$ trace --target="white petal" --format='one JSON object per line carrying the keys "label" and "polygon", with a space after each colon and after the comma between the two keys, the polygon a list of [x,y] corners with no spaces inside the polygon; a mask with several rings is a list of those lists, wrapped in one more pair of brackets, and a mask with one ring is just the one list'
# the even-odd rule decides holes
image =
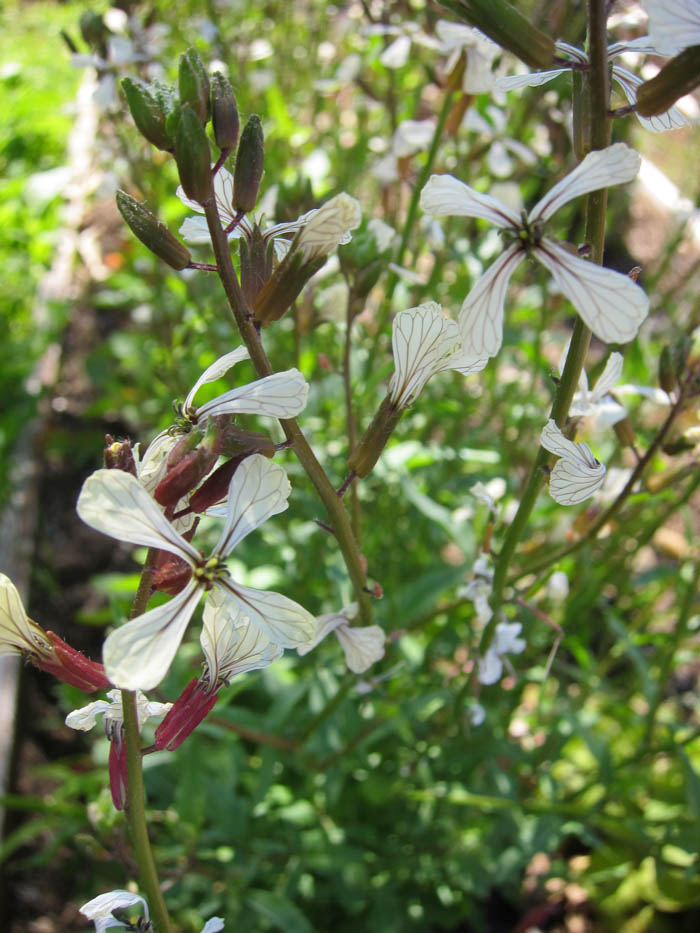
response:
{"label": "white petal", "polygon": [[[97,717],[105,714],[112,709],[114,703],[103,700],[99,700],[91,703],[81,708],[72,711],[65,717],[65,724],[71,728],[80,731],[88,731],[96,725]],[[121,711],[121,703],[119,700],[119,705],[120,717],[124,717]],[[116,690],[117,696],[121,696],[120,692]]]}
{"label": "white petal", "polygon": [[559,457],[576,463],[583,469],[594,467],[598,463],[590,454],[590,459],[587,459],[581,447],[590,452],[586,445],[580,445],[567,438],[556,424],[553,419],[549,419],[542,431],[540,440],[542,447]]}
{"label": "white petal", "polygon": [[558,503],[564,505],[571,505],[579,503],[589,498],[604,482],[606,470],[604,464],[598,464],[597,468],[582,471],[577,464],[561,458],[554,467],[550,475],[549,491],[553,499]]}
{"label": "white petal", "polygon": [[200,642],[206,659],[210,683],[215,684],[221,681],[229,682],[237,674],[265,667],[282,656],[283,649],[269,640],[262,632],[250,623],[248,619],[240,610],[238,604],[228,598],[228,593],[216,587],[211,592],[205,604]]}
{"label": "white petal", "polygon": [[[678,108],[672,106],[669,110],[657,115],[647,118],[637,114],[636,115],[642,125],[651,132],[659,133],[681,128],[690,125],[689,122]],[[622,89],[629,103],[635,105],[637,101],[636,89],[643,83],[643,79],[622,67],[615,65],[612,69],[612,75]]]}
{"label": "white petal", "polygon": [[534,207],[529,214],[529,221],[547,220],[563,205],[573,199],[587,193],[612,185],[631,181],[637,175],[641,162],[639,154],[623,143],[617,143],[605,149],[590,152],[577,167],[553,187]]}
{"label": "white petal", "polygon": [[384,656],[386,635],[383,630],[377,625],[365,627],[352,627],[346,624],[336,628],[336,633],[344,652],[348,668],[354,673],[358,674],[362,673]]}
{"label": "white petal", "polygon": [[224,930],[224,922],[223,918],[213,917],[207,921],[201,933],[220,933],[220,931]]}
{"label": "white petal", "polygon": [[456,325],[442,314],[440,305],[434,302],[425,302],[419,306],[398,313],[394,320],[392,330],[392,345],[395,369],[389,388],[389,393],[396,407],[405,407],[420,393],[431,376],[438,371],[444,357],[450,353],[459,339]]}
{"label": "white petal", "polygon": [[49,652],[53,650],[42,629],[27,617],[22,601],[14,584],[5,574],[0,573],[0,655],[20,655],[26,652],[33,653],[34,651]]}
{"label": "white petal", "polygon": [[249,358],[249,353],[245,346],[241,346],[218,359],[205,370],[199,378],[188,394],[185,403],[186,410],[194,406],[194,398],[199,388],[203,385],[216,381],[228,372],[234,365],[243,360]]}
{"label": "white petal", "polygon": [[396,128],[392,142],[392,152],[397,158],[401,158],[412,155],[418,152],[427,150],[430,146],[435,134],[435,123],[430,120],[417,121],[413,120],[403,120]]}
{"label": "white petal", "polygon": [[647,315],[649,307],[649,299],[642,288],[625,275],[575,256],[561,245],[544,237],[534,252],[535,256],[550,272],[560,290],[572,303],[584,321],[597,337],[608,343],[624,343],[634,338]]}
{"label": "white petal", "polygon": [[191,245],[202,245],[210,243],[211,239],[206,218],[202,217],[189,217],[184,220],[179,229],[179,233],[184,240]]}
{"label": "white petal", "polygon": [[520,219],[510,208],[491,196],[477,192],[467,185],[450,175],[432,175],[422,190],[420,197],[420,206],[425,212],[434,216],[466,216],[484,219],[503,229],[521,226]]}
{"label": "white petal", "polygon": [[484,707],[478,703],[472,703],[468,709],[468,714],[471,724],[476,727],[480,726],[485,721],[486,715]]}
{"label": "white petal", "polygon": [[499,681],[502,675],[503,667],[501,659],[492,648],[488,648],[485,656],[479,659],[478,664],[478,678],[479,682],[485,685],[491,685]]}
{"label": "white petal", "polygon": [[199,559],[199,554],[191,544],[181,537],[167,520],[156,503],[133,475],[117,469],[103,469],[95,472],[84,483],[77,504],[77,512],[84,522],[99,531],[120,540],[136,544],[165,549],[182,557],[191,564]]}
{"label": "white petal", "polygon": [[591,397],[594,402],[600,401],[617,383],[621,377],[623,365],[623,355],[617,352],[610,353],[610,355],[602,372],[598,378],[591,392]]}
{"label": "white petal", "polygon": [[518,637],[522,629],[521,623],[514,623],[500,622],[496,627],[492,647],[495,652],[502,655],[506,653],[519,654],[526,648],[526,641],[522,638]]}
{"label": "white petal", "polygon": [[380,63],[389,69],[396,69],[401,67],[406,64],[410,50],[411,40],[408,36],[400,36],[386,48],[379,58]]}
{"label": "white petal", "polygon": [[213,553],[222,557],[228,555],[241,540],[270,517],[285,510],[288,505],[287,500],[292,488],[283,468],[261,455],[255,454],[246,458],[237,469],[230,482],[228,494],[228,513],[226,522]]}
{"label": "white petal", "polygon": [[247,616],[251,624],[263,633],[272,643],[284,648],[296,648],[312,640],[316,629],[316,621],[310,613],[297,603],[278,593],[259,590],[244,586],[229,579],[222,579],[216,582],[227,591],[229,598],[235,602],[239,610]]}
{"label": "white petal", "polygon": [[306,224],[301,233],[298,244],[307,262],[326,255],[344,240],[347,233],[360,225],[362,217],[359,201],[345,193],[340,193],[323,205]]}
{"label": "white petal", "polygon": [[662,55],[674,56],[687,47],[700,44],[700,3],[696,0],[645,0],[643,5],[649,17],[648,31],[654,46]]}
{"label": "white petal", "polygon": [[502,343],[504,304],[508,284],[513,271],[525,256],[518,244],[513,244],[494,262],[475,284],[463,302],[458,319],[458,323],[464,351],[476,358],[491,357],[497,354]]}
{"label": "white petal", "polygon": [[191,580],[183,590],[166,604],[157,607],[128,622],[108,635],[103,647],[103,661],[107,675],[111,682],[122,689],[147,691],[155,687],[165,676],[181,642],[185,630],[200,598],[201,588],[195,580]]}
{"label": "white petal", "polygon": [[233,414],[238,413],[256,414],[284,419],[296,417],[304,408],[308,397],[309,387],[303,375],[296,368],[286,371],[275,373],[230,391],[203,405],[197,412],[199,417],[207,417],[227,413]]}
{"label": "white petal", "polygon": [[297,648],[297,653],[302,656],[308,653],[314,648],[332,632],[336,630],[340,625],[346,624],[357,616],[358,607],[357,603],[352,603],[338,612],[320,615],[316,620],[316,630],[312,641]]}
{"label": "white petal", "polygon": [[98,896],[80,907],[80,913],[88,919],[95,922],[96,933],[100,933],[107,928],[119,926],[124,927],[123,923],[115,920],[111,915],[114,910],[133,906],[140,903],[143,907],[145,919],[149,919],[148,907],[146,901],[140,896],[124,890],[115,890]]}
{"label": "white petal", "polygon": [[560,75],[571,70],[567,68],[560,68],[558,69],[534,72],[523,75],[516,75],[498,78],[495,82],[495,88],[505,91],[520,89],[527,87],[535,87],[540,86],[549,82]]}
{"label": "white petal", "polygon": [[165,430],[155,437],[147,449],[142,460],[137,465],[138,480],[145,489],[151,495],[165,474],[167,467],[167,461],[170,453],[180,439],[177,435],[171,435]]}

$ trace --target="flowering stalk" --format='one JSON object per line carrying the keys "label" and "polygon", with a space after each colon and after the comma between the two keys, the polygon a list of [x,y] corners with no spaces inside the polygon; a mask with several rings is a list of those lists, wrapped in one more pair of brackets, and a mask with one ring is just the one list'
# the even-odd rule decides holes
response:
{"label": "flowering stalk", "polygon": [[[352,581],[364,624],[371,624],[371,611],[359,549],[345,508],[305,438],[295,419],[279,419],[287,439],[291,442],[299,461],[315,487],[329,515],[332,526]],[[234,269],[226,236],[222,228],[216,203],[213,197],[203,204],[221,281],[242,338],[259,377],[271,375],[273,370],[261,342]]]}

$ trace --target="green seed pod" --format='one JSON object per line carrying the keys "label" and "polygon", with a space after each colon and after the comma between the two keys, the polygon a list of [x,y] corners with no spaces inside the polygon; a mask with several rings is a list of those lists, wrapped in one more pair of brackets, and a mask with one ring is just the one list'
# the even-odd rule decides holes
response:
{"label": "green seed pod", "polygon": [[188,103],[180,109],[180,117],[175,135],[175,157],[182,186],[188,198],[203,203],[213,196],[213,185],[210,160],[211,156],[209,143],[204,127]]}
{"label": "green seed pod", "polygon": [[238,140],[240,121],[235,96],[231,84],[223,74],[217,72],[212,75],[211,82],[211,105],[213,129],[216,145],[221,149],[234,150]]}
{"label": "green seed pod", "polygon": [[158,89],[157,93],[148,85],[139,79],[126,77],[121,83],[131,114],[138,129],[147,140],[159,149],[171,152],[173,143],[166,129],[167,110],[164,106],[164,88]]}
{"label": "green seed pod", "polygon": [[476,27],[503,48],[513,53],[533,69],[546,69],[551,67],[555,53],[554,40],[537,28],[521,13],[505,0],[443,0],[443,4],[471,25]]}
{"label": "green seed pod", "polygon": [[360,441],[351,454],[348,461],[349,468],[359,477],[363,478],[370,474],[386,445],[391,435],[402,415],[404,409],[398,409],[393,405],[388,394],[381,404],[374,417]]}
{"label": "green seed pod", "polygon": [[190,105],[202,124],[205,126],[210,116],[210,85],[209,78],[199,55],[195,48],[190,48],[180,56],[179,64],[178,79],[179,94],[181,103]]}
{"label": "green seed pod", "polygon": [[654,78],[641,84],[637,89],[637,101],[636,112],[643,117],[650,117],[665,112],[681,97],[687,94],[700,84],[700,46],[693,46],[686,49],[668,62],[665,66]]}
{"label": "green seed pod", "polygon": [[177,271],[186,267],[190,263],[191,255],[188,249],[147,209],[131,196],[121,190],[116,193],[117,206],[124,220],[135,235],[149,250]]}
{"label": "green seed pod", "polygon": [[263,132],[260,118],[256,115],[252,115],[245,124],[238,149],[234,172],[234,210],[248,212],[253,210],[257,200],[258,191],[263,172],[264,160],[264,145]]}

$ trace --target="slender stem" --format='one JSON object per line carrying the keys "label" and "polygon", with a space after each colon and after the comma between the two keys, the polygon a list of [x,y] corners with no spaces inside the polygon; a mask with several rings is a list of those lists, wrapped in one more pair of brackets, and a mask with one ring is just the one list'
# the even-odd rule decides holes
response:
{"label": "slender stem", "polygon": [[[138,866],[140,885],[146,897],[154,922],[154,929],[161,933],[173,933],[173,927],[160,888],[155,863],[149,841],[145,807],[145,797],[142,766],[141,744],[135,692],[123,690],[121,694],[124,722],[124,733],[127,761],[127,801],[126,810],[135,858]],[[150,548],[131,611],[131,618],[141,615],[145,610],[151,593],[153,572],[158,551]]]}
{"label": "slender stem", "polygon": [[[362,620],[366,624],[371,624],[371,610],[369,597],[365,589],[365,575],[359,549],[345,508],[305,438],[295,419],[280,419],[280,424],[287,438],[291,442],[298,459],[317,491],[326,509],[353,585]],[[203,204],[221,281],[238,328],[257,373],[261,377],[273,374],[273,370],[260,340],[258,332],[243,295],[231,258],[227,237],[222,228],[215,200],[211,198],[207,203]]]}

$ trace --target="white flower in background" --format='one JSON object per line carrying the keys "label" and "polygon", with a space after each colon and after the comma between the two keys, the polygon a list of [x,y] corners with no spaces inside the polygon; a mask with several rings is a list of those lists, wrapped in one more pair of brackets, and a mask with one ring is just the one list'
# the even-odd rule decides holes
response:
{"label": "white flower in background", "polygon": [[412,43],[435,50],[439,49],[439,41],[423,32],[417,24],[409,21],[405,21],[398,25],[392,25],[379,23],[367,25],[362,30],[364,34],[370,36],[377,35],[388,37],[392,40],[379,56],[379,60],[382,65],[393,70],[403,67],[408,61]]}
{"label": "white flower in background", "polygon": [[[247,349],[242,346],[218,359],[205,370],[189,392],[180,410],[183,418],[189,425],[202,425],[209,418],[225,414],[253,414],[285,419],[296,417],[305,407],[310,387],[302,375],[296,368],[266,376],[238,388],[230,390],[199,407],[195,406],[195,397],[200,388],[221,378],[237,363],[250,357]],[[165,431],[156,436],[137,465],[139,480],[150,493],[154,490],[164,475],[169,453],[180,440],[175,431]]]}
{"label": "white flower in background", "polygon": [[651,41],[660,54],[673,57],[689,46],[700,45],[700,0],[643,0],[642,5],[649,17],[648,27]]}
{"label": "white flower in background", "polygon": [[140,904],[143,908],[144,920],[149,921],[149,913],[147,903],[143,897],[124,890],[115,890],[98,896],[83,905],[79,909],[81,914],[94,922],[96,933],[102,933],[109,928],[126,928],[126,923],[117,920],[113,915],[114,910],[127,908]]}
{"label": "white flower in background", "polygon": [[[573,417],[593,417],[595,421],[595,428],[600,429],[612,426],[627,416],[625,408],[614,400],[609,394],[622,375],[623,358],[620,353],[614,352],[609,357],[603,370],[592,389],[589,389],[587,374],[583,368],[579,379],[578,389],[573,398],[569,413]],[[563,361],[559,369],[563,369]]]}
{"label": "white flower in background", "polygon": [[434,302],[426,302],[417,307],[399,312],[394,319],[392,331],[392,345],[395,369],[389,387],[389,395],[394,406],[400,409],[408,406],[420,393],[429,379],[437,373],[451,369],[466,375],[482,370],[488,361],[487,355],[475,356],[463,347],[457,325],[443,314],[440,305]]}
{"label": "white flower in background", "polygon": [[[554,69],[526,74],[499,78],[495,85],[502,90],[518,89],[528,86],[540,86],[552,80],[559,75],[571,70],[568,66],[564,66]],[[689,125],[688,121],[677,107],[672,107],[667,111],[648,119],[636,114],[641,124],[650,131],[658,133],[676,129]],[[644,79],[618,64],[612,64],[611,70],[612,76],[622,90],[629,104],[635,105],[637,100],[637,88],[643,83]],[[643,54],[661,54],[650,37],[645,36],[632,41],[614,43],[608,47],[608,62],[613,61],[616,57],[628,52]],[[589,65],[589,57],[587,53],[565,42],[557,41],[555,47],[559,54],[578,64]]]}
{"label": "white flower in background", "polygon": [[541,432],[541,446],[560,458],[551,471],[549,486],[550,494],[555,501],[563,505],[577,504],[591,497],[596,490],[603,484],[607,468],[595,458],[587,444],[574,442],[566,438],[551,418]]}
{"label": "white flower in background", "polygon": [[640,162],[638,154],[624,144],[619,143],[605,149],[590,152],[577,167],[549,191],[526,216],[519,217],[512,209],[489,195],[480,193],[449,175],[433,175],[422,191],[420,201],[423,210],[434,216],[458,215],[488,220],[507,233],[513,241],[477,282],[465,299],[459,315],[459,326],[465,352],[477,357],[494,356],[502,344],[504,302],[508,284],[513,271],[528,254],[547,267],[560,291],[570,300],[588,327],[603,341],[624,343],[634,338],[648,311],[649,300],[644,291],[627,276],[585,260],[570,252],[566,245],[543,236],[542,226],[560,207],[579,196],[608,186],[629,181],[637,174]]}
{"label": "white flower in background", "polygon": [[548,598],[555,602],[561,603],[568,597],[570,589],[568,577],[564,571],[555,571],[551,576],[547,582],[546,593]]}
{"label": "white flower in background", "polygon": [[362,219],[360,204],[356,199],[343,192],[332,198],[319,208],[305,216],[307,220],[302,230],[296,246],[301,252],[306,263],[325,256],[338,246],[351,240],[350,231],[358,227]]}
{"label": "white flower in background", "polygon": [[474,496],[477,501],[482,504],[487,506],[490,512],[493,513],[496,511],[496,505],[494,500],[487,488],[482,482],[476,482],[469,490],[470,494]]}
{"label": "white flower in background", "polygon": [[[233,223],[237,216],[233,206],[233,175],[222,166],[214,178],[214,195],[222,224],[225,229]],[[272,240],[277,258],[281,260],[286,255],[292,240],[285,238],[301,229],[317,211],[313,210],[300,216],[297,220],[292,222],[275,224],[264,229],[262,235],[264,244]],[[179,231],[182,237],[192,245],[209,244],[211,240],[206,219],[202,217],[189,217],[184,220]],[[260,203],[258,211],[244,216],[228,235],[230,239],[251,238],[255,224],[264,224],[264,213],[267,208],[264,204],[265,197]],[[182,187],[178,186],[176,194],[182,203],[198,214],[204,214],[204,209],[199,203],[187,198]]]}
{"label": "white flower in background", "polygon": [[239,542],[270,517],[286,509],[290,486],[284,469],[255,453],[243,461],[234,474],[228,489],[226,522],[211,555],[206,559],[172,527],[148,493],[135,477],[120,470],[99,470],[86,480],[78,501],[77,512],[86,524],[117,539],[144,546],[163,549],[180,557],[193,569],[192,577],[182,591],[168,602],[144,613],[111,633],[104,643],[103,658],[108,678],[122,689],[151,689],[165,676],[201,595],[215,588],[219,590],[233,618],[241,611],[258,630],[280,647],[296,647],[312,640],[316,627],[314,617],[298,604],[278,593],[261,591],[239,584],[231,578],[225,560]]}
{"label": "white flower in background", "polygon": [[[80,731],[88,731],[96,726],[97,718],[102,714],[105,731],[110,736],[113,726],[122,726],[124,719],[123,715],[122,696],[120,690],[111,690],[107,692],[107,700],[99,700],[71,712],[66,717],[65,722],[70,728]],[[148,718],[163,716],[171,709],[173,703],[162,703],[149,700],[139,689],[136,694],[137,712],[139,731]]]}
{"label": "white flower in background", "polygon": [[206,602],[203,614],[203,627],[200,636],[200,642],[205,658],[205,669],[204,676],[211,689],[217,689],[223,684],[228,684],[235,675],[266,667],[283,656],[283,648],[271,642],[265,634],[250,623],[250,619],[241,612],[232,613],[230,605],[222,591],[212,590]]}
{"label": "white flower in background", "polygon": [[474,563],[473,567],[474,579],[458,592],[459,597],[466,599],[473,603],[477,621],[483,626],[487,624],[494,614],[489,601],[491,596],[494,571],[487,554],[482,554]]}
{"label": "white flower in background", "polygon": [[501,48],[478,30],[465,25],[443,20],[436,22],[435,31],[441,43],[441,50],[449,55],[445,70],[449,75],[463,50],[466,54],[466,66],[462,84],[465,94],[481,94],[491,91],[494,86],[492,68],[495,57],[501,53]]}
{"label": "white flower in background", "polygon": [[375,217],[370,220],[367,225],[368,230],[374,237],[379,252],[382,253],[388,249],[393,248],[398,242],[400,238],[395,229],[384,221]]}
{"label": "white flower in background", "polygon": [[422,151],[426,151],[430,148],[435,132],[435,122],[431,120],[406,120],[399,123],[392,137],[390,149],[371,169],[371,173],[381,184],[386,185],[396,181],[400,178],[399,161]]}
{"label": "white flower in background", "polygon": [[481,725],[485,720],[486,716],[486,712],[483,706],[477,702],[470,704],[467,711],[468,716],[472,726],[477,727]]}
{"label": "white flower in background", "polygon": [[357,615],[358,605],[353,603],[338,612],[319,616],[316,621],[317,626],[313,641],[306,645],[297,648],[298,655],[305,655],[315,647],[332,632],[335,632],[343,650],[348,668],[354,673],[361,674],[384,656],[386,636],[383,630],[377,625],[365,627],[351,627],[348,623]]}
{"label": "white flower in background", "polygon": [[499,622],[496,627],[493,640],[484,657],[479,659],[478,666],[478,680],[485,685],[491,685],[499,681],[503,672],[503,657],[507,654],[519,654],[526,648],[526,641],[522,638],[518,637],[522,629],[522,625],[518,623]]}

